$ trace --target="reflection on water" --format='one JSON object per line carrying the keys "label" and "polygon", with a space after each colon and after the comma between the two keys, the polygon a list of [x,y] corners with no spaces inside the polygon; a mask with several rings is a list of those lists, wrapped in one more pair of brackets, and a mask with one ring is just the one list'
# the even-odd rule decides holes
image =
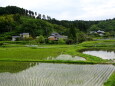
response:
{"label": "reflection on water", "polygon": [[79,60],[85,61],[86,59],[82,57],[76,56],[72,57],[71,55],[66,55],[62,54],[56,57],[57,58],[52,57],[48,57],[47,60],[50,60],[48,59],[53,60],[63,60],[68,61],[66,60],[75,61],[81,61]]}
{"label": "reflection on water", "polygon": [[28,69],[28,68],[33,66],[37,63],[31,62],[32,63],[28,62],[0,62],[0,73],[3,72],[7,72],[14,73],[19,72],[23,70]]}
{"label": "reflection on water", "polygon": [[99,50],[101,51],[85,51],[82,53],[92,55],[94,56],[97,56],[103,59],[115,59],[115,52],[113,51],[105,51]]}
{"label": "reflection on water", "polygon": [[67,64],[62,64],[44,63],[39,63],[39,65],[36,64],[35,66],[29,68],[19,72],[15,73],[4,72],[0,73],[0,86],[102,86],[103,82],[107,80],[108,78],[112,73],[115,69],[115,67],[112,65],[85,65]]}

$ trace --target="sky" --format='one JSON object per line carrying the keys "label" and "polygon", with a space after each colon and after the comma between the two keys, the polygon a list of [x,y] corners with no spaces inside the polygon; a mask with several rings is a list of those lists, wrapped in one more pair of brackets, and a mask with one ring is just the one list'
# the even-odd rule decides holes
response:
{"label": "sky", "polygon": [[31,10],[38,13],[47,15],[53,18],[55,18],[59,20],[102,20],[115,18],[115,0],[0,0],[0,6],[4,7],[10,5],[16,6],[26,9]]}

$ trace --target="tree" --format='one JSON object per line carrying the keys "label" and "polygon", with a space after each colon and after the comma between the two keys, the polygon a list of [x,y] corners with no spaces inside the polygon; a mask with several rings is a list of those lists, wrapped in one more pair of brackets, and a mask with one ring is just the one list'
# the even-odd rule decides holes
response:
{"label": "tree", "polygon": [[76,34],[77,37],[76,38],[77,43],[80,43],[87,40],[88,39],[90,38],[83,32],[78,30],[78,32]]}
{"label": "tree", "polygon": [[36,41],[39,45],[39,43],[42,44],[40,43],[45,43],[45,39],[44,36],[41,35],[36,37]]}
{"label": "tree", "polygon": [[4,43],[0,43],[0,46],[4,45],[2,44]]}
{"label": "tree", "polygon": [[18,14],[17,14],[13,15],[14,22],[15,21],[20,22],[21,20],[20,19],[20,15]]}
{"label": "tree", "polygon": [[68,34],[69,38],[72,39],[75,43],[76,41],[76,32],[77,34],[76,28],[70,28]]}
{"label": "tree", "polygon": [[29,14],[30,16],[34,16],[34,12],[30,10],[29,9]]}
{"label": "tree", "polygon": [[39,15],[35,18],[40,19],[41,19],[41,14],[38,14]]}
{"label": "tree", "polygon": [[51,17],[49,16],[47,16],[47,20],[51,20]]}
{"label": "tree", "polygon": [[28,10],[25,10],[25,15],[28,16]]}
{"label": "tree", "polygon": [[89,30],[90,31],[94,31],[101,30],[101,28],[100,28],[96,25],[92,25]]}
{"label": "tree", "polygon": [[43,20],[46,20],[46,16],[44,14],[42,17]]}
{"label": "tree", "polygon": [[37,12],[35,12],[35,16],[37,16]]}
{"label": "tree", "polygon": [[65,44],[65,40],[61,38],[58,40],[58,44]]}

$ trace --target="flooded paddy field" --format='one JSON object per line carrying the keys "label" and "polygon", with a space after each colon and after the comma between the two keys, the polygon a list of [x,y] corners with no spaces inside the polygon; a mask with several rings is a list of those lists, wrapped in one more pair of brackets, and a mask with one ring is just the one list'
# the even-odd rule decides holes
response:
{"label": "flooded paddy field", "polygon": [[103,86],[103,84],[110,76],[115,70],[115,66],[111,65],[104,65],[100,64],[92,65],[68,64],[62,64],[44,63],[38,63],[30,62],[32,63],[26,62],[0,62],[0,86]]}
{"label": "flooded paddy field", "polygon": [[115,51],[110,51],[98,50],[99,51],[95,50],[90,50],[82,52],[85,54],[94,55],[92,56],[97,56],[103,59],[106,59],[111,60],[109,59],[115,60]]}

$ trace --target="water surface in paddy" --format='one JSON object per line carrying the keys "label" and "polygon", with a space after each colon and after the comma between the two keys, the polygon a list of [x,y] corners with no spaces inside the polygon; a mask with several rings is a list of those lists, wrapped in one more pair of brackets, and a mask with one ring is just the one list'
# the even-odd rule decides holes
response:
{"label": "water surface in paddy", "polygon": [[82,57],[77,56],[73,56],[65,54],[62,54],[56,57],[57,58],[52,57],[48,57],[47,60],[61,60],[68,61],[66,60],[74,61],[78,61],[83,60],[81,61],[86,61],[86,59]]}
{"label": "water surface in paddy", "polygon": [[85,51],[82,53],[91,55],[96,56],[97,56],[103,59],[115,59],[115,52],[113,51],[105,51],[99,50],[101,51],[97,51],[91,50],[93,51],[88,50],[90,51]]}
{"label": "water surface in paddy", "polygon": [[[44,63],[14,63],[16,65],[13,65],[13,63],[8,63],[1,62],[0,65],[0,67],[4,66],[4,68],[0,69],[0,86],[102,86],[103,84],[109,77],[112,73],[114,70],[115,72],[115,67],[112,65],[86,65],[68,64],[62,64]],[[11,73],[11,70],[14,70],[14,72],[12,71]],[[17,70],[19,71],[16,71]]]}

